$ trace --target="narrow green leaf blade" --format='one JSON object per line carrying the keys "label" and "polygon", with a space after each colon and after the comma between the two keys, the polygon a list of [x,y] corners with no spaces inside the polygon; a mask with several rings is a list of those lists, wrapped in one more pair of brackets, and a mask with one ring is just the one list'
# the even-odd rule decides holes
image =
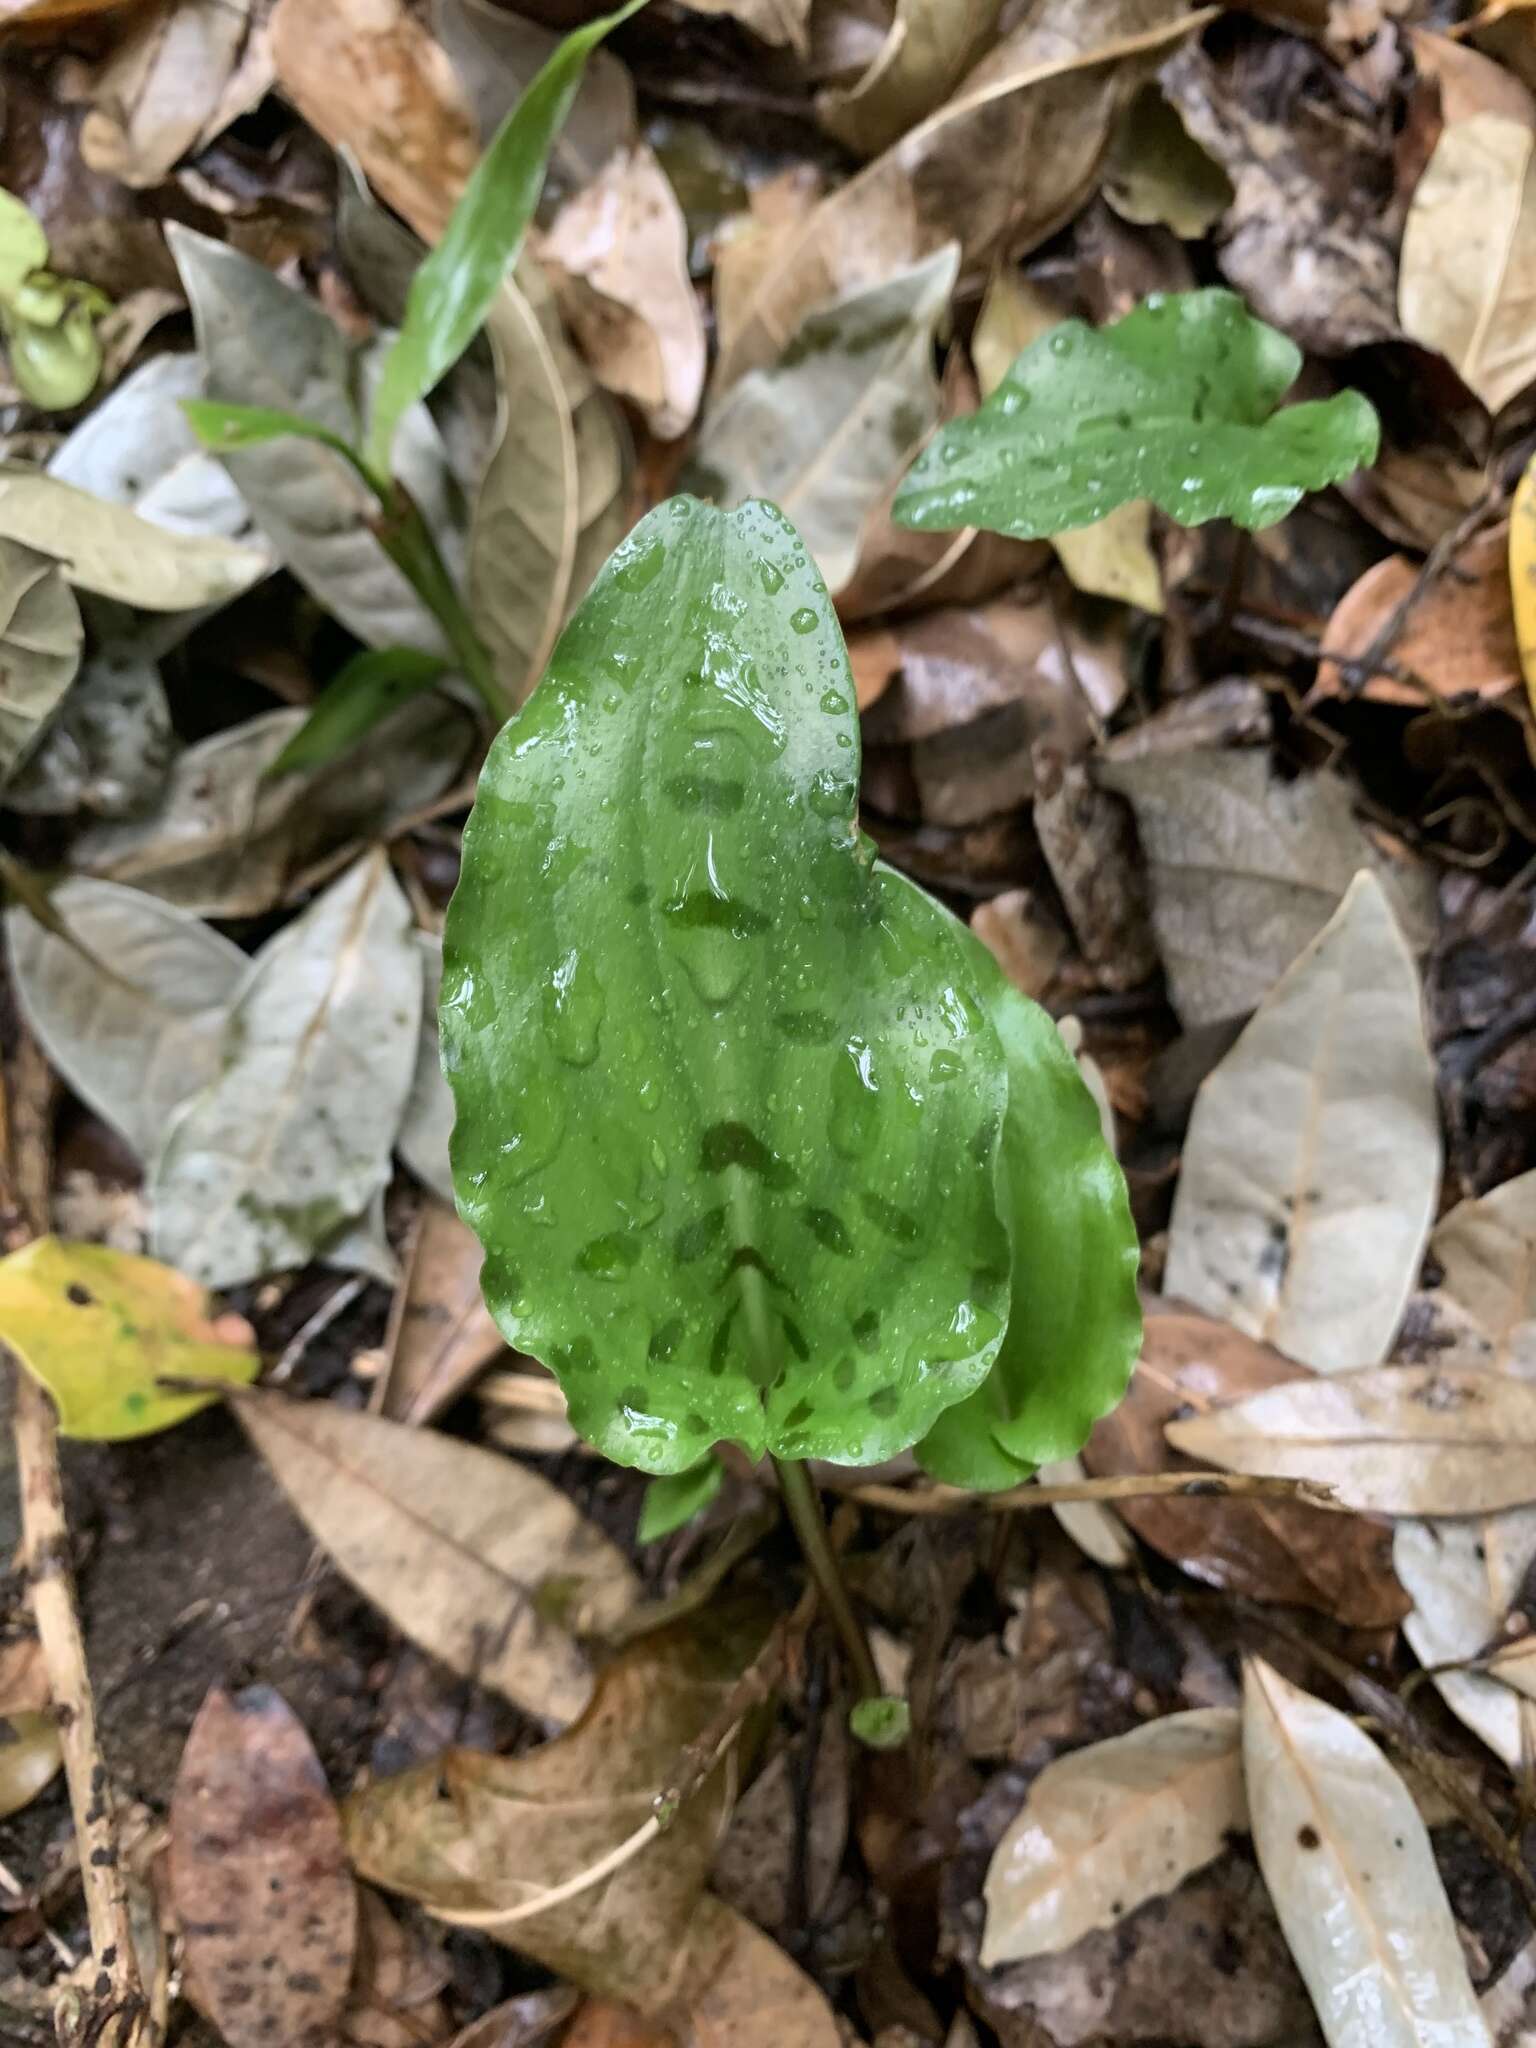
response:
{"label": "narrow green leaf blade", "polygon": [[266,772],[269,778],[323,766],[351,748],[401,706],[430,687],[448,672],[449,664],[440,657],[407,646],[364,650],[353,656],[324,689],[304,722]]}
{"label": "narrow green leaf blade", "polygon": [[182,400],[182,410],[204,446],[215,452],[240,450],[290,436],[319,442],[342,456],[374,488],[374,481],[363,466],[360,456],[342,437],[323,424],[280,408],[205,399]]}
{"label": "narrow green leaf blade", "polygon": [[628,0],[625,5],[580,27],[564,39],[513,107],[477,165],[439,243],[421,265],[412,281],[404,323],[388,358],[374,404],[367,443],[368,461],[377,474],[387,473],[395,432],[406,409],[433,389],[478,332],[496,291],[515,263],[541,191],[551,149],[579,89],[589,54],[611,31],[645,4],[645,0]]}
{"label": "narrow green leaf blade", "polygon": [[1374,408],[1353,390],[1275,411],[1302,366],[1300,353],[1288,339],[1250,316],[1235,293],[1216,289],[1153,297],[1101,331],[1067,320],[1026,348],[981,410],[946,427],[921,457],[894,500],[897,523],[929,531],[978,526],[1020,538],[1045,537],[1093,523],[1127,501],[1148,498],[1186,527],[1224,516],[1251,530],[1270,525],[1291,511],[1304,494],[1340,480],[1375,460],[1380,431]]}
{"label": "narrow green leaf blade", "polygon": [[729,515],[682,497],[657,508],[613,555],[565,632],[543,681],[493,747],[481,780],[445,936],[441,1041],[458,1110],[452,1160],[461,1210],[486,1246],[485,1297],[505,1334],[562,1378],[575,1427],[611,1457],[658,1473],[684,1472],[721,1438],[780,1455],[869,1463],[903,1449],[984,1378],[1007,1320],[1007,1246],[997,1201],[997,1151],[1005,1098],[1004,1054],[978,994],[965,934],[939,906],[875,860],[853,825],[860,749],[852,679],[834,610],[796,532],[776,509],[754,502]]}
{"label": "narrow green leaf blade", "polygon": [[703,1512],[719,1493],[725,1475],[723,1466],[715,1455],[710,1454],[685,1472],[652,1479],[648,1484],[637,1531],[637,1541],[643,1545],[658,1541],[679,1529]]}
{"label": "narrow green leaf blade", "polygon": [[1125,1392],[1141,1343],[1141,1317],[1136,1285],[1139,1245],[1123,1175],[1103,1136],[1096,1106],[1050,1016],[1010,985],[979,941],[972,939],[974,972],[1008,1058],[1009,1094],[1003,1148],[1013,1247],[1012,1310],[1008,1330],[988,1380],[967,1400],[947,1410],[917,1449],[919,1460],[933,1477],[986,1492],[1020,1482],[1042,1463],[1073,1455]]}

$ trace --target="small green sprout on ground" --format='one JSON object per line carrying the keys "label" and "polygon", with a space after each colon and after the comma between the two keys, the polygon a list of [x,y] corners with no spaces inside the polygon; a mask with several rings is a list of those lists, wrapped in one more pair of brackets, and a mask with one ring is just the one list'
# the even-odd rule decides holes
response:
{"label": "small green sprout on ground", "polygon": [[94,286],[50,272],[48,235],[29,209],[9,193],[0,190],[0,329],[15,383],[25,400],[45,410],[65,411],[82,404],[97,384],[102,364],[102,348],[95,324],[112,303]]}
{"label": "small green sprout on ground", "polygon": [[[389,352],[360,447],[318,423],[282,409],[211,400],[187,400],[183,409],[205,445],[216,452],[234,452],[292,434],[321,442],[351,465],[378,503],[375,536],[437,620],[457,667],[498,723],[513,709],[431,532],[391,464],[397,431],[410,408],[433,391],[477,336],[500,287],[515,264],[541,191],[551,148],[574,100],[590,54],[610,31],[646,2],[630,0],[612,14],[592,21],[565,37],[507,116],[477,165],[442,237],[414,275],[402,326]],[[272,772],[319,766],[357,741],[408,698],[438,683],[449,665],[406,647],[360,654],[335,677]]]}

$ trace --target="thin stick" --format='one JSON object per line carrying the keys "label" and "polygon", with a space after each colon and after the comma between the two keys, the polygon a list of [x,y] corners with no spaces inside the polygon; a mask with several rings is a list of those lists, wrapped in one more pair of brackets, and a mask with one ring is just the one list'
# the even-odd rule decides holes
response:
{"label": "thin stick", "polygon": [[853,1607],[823,1519],[815,1489],[803,1462],[773,1459],[787,1513],[828,1614],[845,1646],[860,1698],[881,1698],[883,1689],[867,1637]]}
{"label": "thin stick", "polygon": [[95,1992],[102,2005],[130,2020],[145,2011],[119,1856],[113,1792],[97,1744],[94,1702],[88,1675],[73,1582],[59,1468],[55,1413],[44,1392],[18,1364],[15,1368],[14,1428],[20,1485],[25,1565],[38,1634],[53,1696],[75,1828],[92,1949],[100,1974]]}
{"label": "thin stick", "polygon": [[974,1507],[993,1513],[1037,1510],[1075,1502],[1099,1502],[1148,1497],[1189,1497],[1195,1499],[1276,1498],[1337,1512],[1350,1512],[1327,1487],[1297,1479],[1212,1472],[1119,1475],[1053,1484],[1029,1483],[993,1494],[979,1494],[938,1485],[911,1490],[877,1483],[850,1488],[848,1498],[868,1506],[904,1514],[943,1515]]}

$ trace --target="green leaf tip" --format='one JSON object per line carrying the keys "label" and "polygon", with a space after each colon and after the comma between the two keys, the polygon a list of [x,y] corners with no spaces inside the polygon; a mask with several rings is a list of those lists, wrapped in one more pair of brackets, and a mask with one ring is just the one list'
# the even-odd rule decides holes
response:
{"label": "green leaf tip", "polygon": [[794,529],[778,510],[756,501],[728,514],[681,497],[653,511],[613,555],[564,633],[541,684],[494,744],[482,775],[447,928],[441,1017],[445,1067],[458,1104],[453,1167],[461,1210],[486,1245],[485,1296],[504,1331],[560,1375],[579,1431],[615,1459],[661,1473],[685,1471],[720,1439],[779,1456],[872,1463],[905,1447],[985,1377],[1008,1319],[1009,1263],[996,1166],[1007,1084],[1003,1049],[976,989],[963,927],[876,858],[855,827],[860,744],[853,681],[831,599]]}
{"label": "green leaf tip", "polygon": [[891,1751],[903,1746],[911,1734],[911,1713],[909,1703],[903,1698],[892,1694],[858,1700],[849,1713],[849,1730],[860,1743],[877,1751]]}
{"label": "green leaf tip", "polygon": [[483,323],[494,296],[515,263],[542,190],[550,151],[575,99],[589,55],[609,33],[645,5],[647,0],[628,0],[625,5],[574,30],[557,47],[502,122],[467,183],[440,241],[420,265],[411,283],[403,324],[385,363],[368,431],[367,458],[374,473],[387,474],[397,426],[412,403],[428,395],[463,353]]}
{"label": "green leaf tip", "polygon": [[1360,393],[1345,390],[1326,400],[1279,406],[1301,369],[1302,355],[1291,341],[1249,314],[1235,293],[1213,287],[1184,294],[1153,295],[1120,320],[1098,331],[1075,319],[1063,322],[1025,349],[982,408],[942,429],[896,494],[894,517],[909,528],[945,530],[974,525],[1020,538],[1040,538],[1090,525],[1127,501],[1147,499],[1185,527],[1223,516],[1251,530],[1268,526],[1288,514],[1306,493],[1340,481],[1376,459],[1380,428],[1374,409]]}

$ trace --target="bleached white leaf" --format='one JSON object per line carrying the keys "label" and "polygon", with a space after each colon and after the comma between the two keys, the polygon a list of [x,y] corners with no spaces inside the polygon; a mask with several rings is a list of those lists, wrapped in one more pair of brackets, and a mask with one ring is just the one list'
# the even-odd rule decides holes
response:
{"label": "bleached white leaf", "polygon": [[[1503,1640],[1504,1624],[1536,1552],[1536,1508],[1527,1507],[1494,1516],[1428,1521],[1410,1518],[1399,1522],[1394,1533],[1393,1566],[1415,1605],[1402,1626],[1419,1662],[1428,1668],[1480,1660]],[[1536,1708],[1500,1679],[1474,1670],[1437,1672],[1433,1682],[1451,1710],[1513,1768],[1536,1757]]]}
{"label": "bleached white leaf", "polygon": [[1072,1752],[1047,1765],[1030,1787],[1024,1806],[995,1849],[985,1884],[987,1918],[980,1959],[985,1967],[1065,1949],[1094,1929],[1109,1927],[1145,1901],[1171,1890],[1222,1852],[1229,1832],[1247,1826],[1237,1712],[1230,1708],[1205,1708],[1149,1722],[1127,1735]]}
{"label": "bleached white leaf", "polygon": [[1425,1825],[1407,1788],[1374,1744],[1347,1716],[1297,1687],[1255,1658],[1245,1668],[1243,1759],[1254,1841],[1263,1874],[1293,1955],[1313,2001],[1330,2048],[1493,2048],[1473,1991]]}
{"label": "bleached white leaf", "polygon": [[441,1068],[437,1017],[442,973],[442,947],[440,935],[418,930],[414,935],[423,963],[423,992],[422,1018],[415,1070],[398,1137],[396,1150],[414,1175],[452,1207],[455,1201],[448,1149],[455,1118],[453,1098]]}
{"label": "bleached white leaf", "polygon": [[1512,1179],[1485,1195],[1458,1203],[1437,1225],[1430,1239],[1430,1254],[1443,1275],[1437,1294],[1468,1314],[1488,1339],[1488,1366],[1536,1379],[1536,1170]]}
{"label": "bleached white leaf", "polygon": [[1417,1275],[1440,1184],[1441,1146],[1433,1064],[1426,1044],[1417,969],[1378,879],[1362,870],[1327,925],[1274,987],[1232,1049],[1201,1087],[1191,1119],[1171,1224],[1165,1290],[1324,1374],[1373,1365],[1386,1356]]}

